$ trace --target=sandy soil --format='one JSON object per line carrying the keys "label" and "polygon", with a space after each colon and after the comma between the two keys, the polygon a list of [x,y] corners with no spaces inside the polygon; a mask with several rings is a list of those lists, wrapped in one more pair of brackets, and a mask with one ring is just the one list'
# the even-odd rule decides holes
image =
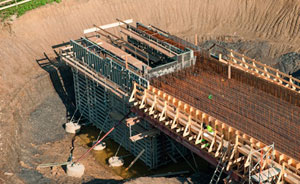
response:
{"label": "sandy soil", "polygon": [[[253,43],[253,47],[241,47],[253,57],[261,53],[270,60],[269,64],[274,64],[272,59],[288,52],[300,52],[300,2],[296,0],[279,0],[275,2],[271,0],[258,0],[254,1],[236,0],[163,0],[96,0],[64,0],[59,4],[51,4],[29,12],[12,22],[1,24],[0,29],[0,131],[0,149],[2,157],[0,159],[0,179],[4,172],[13,172],[20,167],[22,145],[18,143],[22,140],[22,132],[29,132],[34,130],[27,130],[21,127],[31,126],[35,123],[29,120],[31,113],[51,96],[56,95],[59,90],[53,84],[53,75],[49,80],[49,73],[37,64],[45,58],[45,53],[50,57],[54,56],[51,46],[81,37],[84,28],[88,28],[95,24],[99,25],[114,22],[116,18],[125,19],[132,18],[145,24],[153,24],[174,34],[192,41],[196,32],[201,44],[210,39],[228,42],[238,42]],[[60,95],[62,108],[68,108],[67,101],[64,101],[66,95]],[[47,114],[52,111],[44,110]],[[68,77],[66,83],[72,79]],[[27,148],[22,149],[26,152]]]}
{"label": "sandy soil", "polygon": [[[83,178],[79,178],[67,177],[65,172],[64,167],[41,168],[37,170],[46,177],[51,179],[57,183],[82,183],[91,182],[97,179],[101,183],[109,182],[112,183],[120,183],[121,177],[110,172],[109,173],[110,169],[103,167],[96,162],[94,157],[90,154],[80,162],[85,166],[85,174]],[[42,150],[41,154],[36,156],[46,163],[53,163],[62,162],[66,161],[68,156],[70,152],[72,139],[73,135],[67,135],[63,140],[43,145],[40,149]],[[87,149],[80,145],[78,136],[74,142],[74,147],[73,158],[74,160],[78,159],[81,155],[85,153]]]}
{"label": "sandy soil", "polygon": [[196,32],[199,36],[200,40],[205,40],[217,38],[224,38],[224,36],[237,37],[246,40],[262,40],[267,41],[271,46],[267,52],[269,56],[279,56],[280,54],[292,51],[300,51],[300,2],[296,0],[280,0],[275,3],[271,0],[262,1],[226,0],[203,1],[193,0],[188,1],[174,0],[164,0],[166,1],[154,0],[150,1],[146,0],[100,0],[96,1],[82,0],[71,0],[56,4],[49,5],[29,12],[15,21],[12,25],[10,29],[4,29],[0,36],[0,62],[1,66],[0,71],[0,80],[3,85],[1,85],[0,92],[10,92],[21,85],[40,72],[35,60],[44,57],[42,52],[49,52],[52,45],[80,37],[83,29],[90,27],[94,24],[106,24],[114,21],[116,17],[123,19],[132,18],[147,24],[151,23],[171,32],[179,36],[183,36],[187,38],[193,38]]}

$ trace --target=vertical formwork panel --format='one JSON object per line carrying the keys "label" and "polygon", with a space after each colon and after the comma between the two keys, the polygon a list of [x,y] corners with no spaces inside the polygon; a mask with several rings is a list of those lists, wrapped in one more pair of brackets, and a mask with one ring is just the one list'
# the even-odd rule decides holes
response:
{"label": "vertical formwork panel", "polygon": [[[129,112],[128,101],[128,97],[120,98],[99,84],[73,69],[73,74],[76,104],[76,105],[80,113],[94,125],[105,132],[109,131],[122,117],[112,117],[114,113],[124,116]],[[142,78],[138,75],[126,69],[122,66],[108,58],[104,59],[93,53],[79,44],[71,41],[76,58],[86,63],[88,67],[106,77],[126,90],[131,91],[133,81],[135,81],[139,84],[145,87],[148,85],[148,81]],[[116,142],[120,144],[127,150],[136,156],[145,148],[145,151],[140,158],[148,167],[155,168],[170,161],[164,156],[166,152],[161,151],[162,146],[166,151],[171,150],[171,144],[161,144],[158,138],[162,135],[145,138],[135,142],[130,142],[129,128],[124,124],[120,124],[109,136]],[[142,120],[141,122],[133,126],[132,135],[135,135],[144,131],[147,131],[153,128],[148,122]],[[134,127],[137,127],[135,131]]]}

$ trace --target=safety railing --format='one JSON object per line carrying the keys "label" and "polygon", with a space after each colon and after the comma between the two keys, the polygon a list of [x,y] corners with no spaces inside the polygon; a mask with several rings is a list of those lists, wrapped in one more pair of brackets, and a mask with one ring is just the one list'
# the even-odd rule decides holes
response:
{"label": "safety railing", "polygon": [[215,46],[219,47],[227,52],[229,54],[222,55],[222,53],[218,53],[219,55],[217,56],[218,60],[224,63],[239,69],[256,76],[267,80],[276,84],[287,88],[296,92],[300,93],[300,80],[290,75],[284,73],[272,67],[262,63],[256,60],[239,53],[234,51],[231,49],[227,49],[218,45]]}

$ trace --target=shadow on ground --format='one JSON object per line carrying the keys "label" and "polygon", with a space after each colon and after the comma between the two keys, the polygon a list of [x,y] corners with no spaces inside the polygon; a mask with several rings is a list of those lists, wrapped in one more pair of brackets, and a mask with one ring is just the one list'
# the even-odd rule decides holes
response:
{"label": "shadow on ground", "polygon": [[59,57],[56,52],[55,53],[54,57],[49,57],[45,52],[44,54],[45,58],[37,59],[36,61],[39,66],[44,70],[48,72],[54,88],[64,105],[65,105],[67,112],[66,116],[70,119],[70,117],[74,114],[75,110],[75,97],[74,92],[73,77],[71,69],[66,65],[60,62],[59,61]]}

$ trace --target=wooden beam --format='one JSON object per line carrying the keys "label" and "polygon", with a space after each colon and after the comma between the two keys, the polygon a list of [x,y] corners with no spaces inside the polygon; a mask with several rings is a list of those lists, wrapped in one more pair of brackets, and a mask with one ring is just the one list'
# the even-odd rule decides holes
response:
{"label": "wooden beam", "polygon": [[32,1],[30,0],[23,0],[25,1],[21,1],[17,3],[16,3],[6,6],[0,8],[0,11],[3,10],[13,7],[19,5]]}
{"label": "wooden beam", "polygon": [[1,2],[0,1],[0,6],[1,6],[10,2],[16,1],[14,0],[6,0]]}
{"label": "wooden beam", "polygon": [[138,134],[130,137],[128,138],[133,142],[135,142],[142,139],[149,137],[154,136],[158,134],[159,134],[160,131],[156,129],[151,129],[151,130],[144,132]]}

